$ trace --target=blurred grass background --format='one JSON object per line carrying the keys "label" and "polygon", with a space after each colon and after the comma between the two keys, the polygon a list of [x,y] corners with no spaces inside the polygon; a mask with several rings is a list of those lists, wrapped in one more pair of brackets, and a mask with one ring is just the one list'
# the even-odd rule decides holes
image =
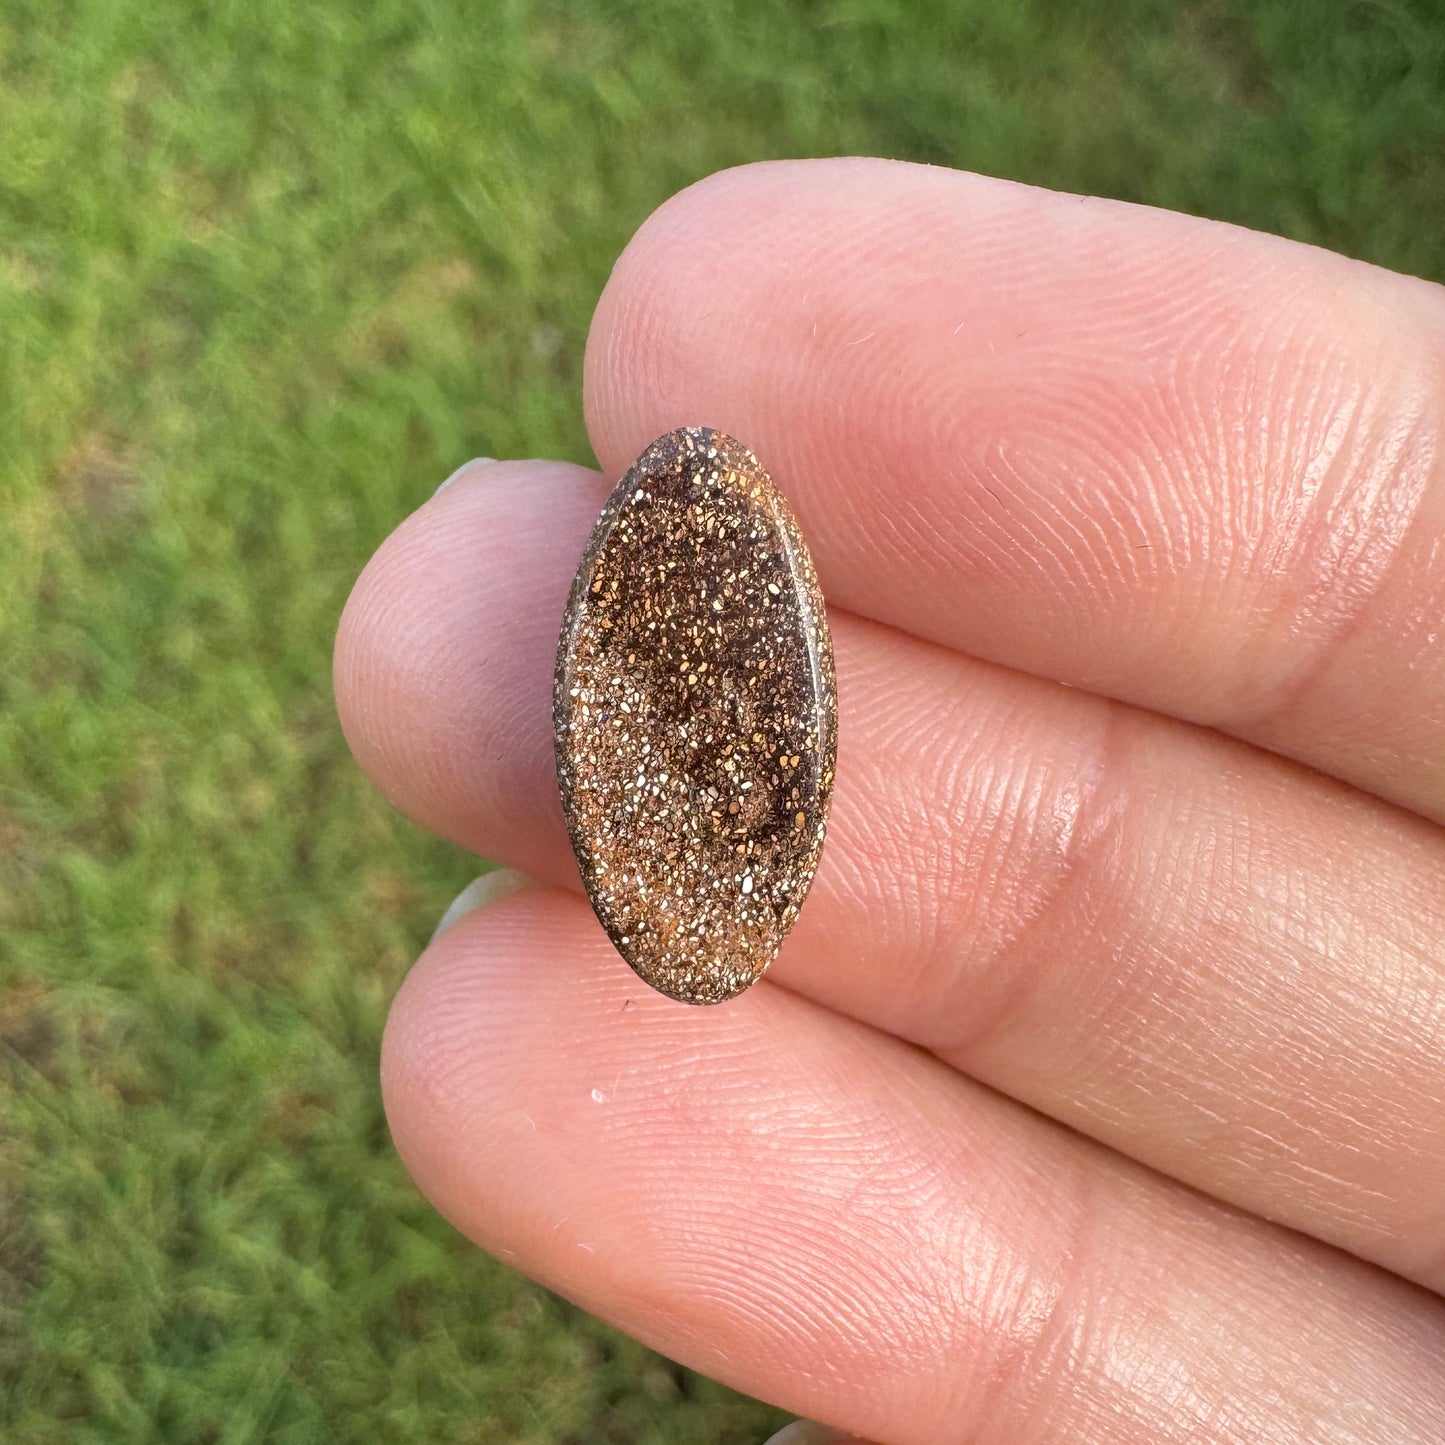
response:
{"label": "blurred grass background", "polygon": [[374,547],[455,465],[475,454],[589,458],[577,394],[588,315],[615,255],[654,205],[699,175],[749,158],[853,152],[897,155],[1209,214],[1445,279],[1445,18],[1439,4],[996,0],[500,1],[0,0],[0,1405],[0,1438],[30,1445],[76,1441],[690,1442],[760,1441],[783,1417],[662,1361],[472,1250],[420,1202],[390,1151],[374,1073],[387,999],[474,863],[396,819],[348,761],[330,706],[329,642],[348,587]]}

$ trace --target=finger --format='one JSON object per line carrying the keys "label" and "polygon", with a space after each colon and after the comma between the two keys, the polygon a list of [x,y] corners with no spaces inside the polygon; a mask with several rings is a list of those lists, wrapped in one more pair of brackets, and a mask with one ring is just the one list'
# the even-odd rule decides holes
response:
{"label": "finger", "polygon": [[[1199,1188],[1329,1240],[1434,1286],[1445,1286],[1445,1000],[1436,920],[1445,914],[1445,845],[1434,826],[1238,742],[985,664],[838,612],[833,618],[842,723],[833,823],[818,883],[771,976],[812,998],[922,1045],[969,1073]],[[499,465],[429,504],[380,550],[349,602],[337,650],[338,703],[356,755],[402,809],[446,837],[554,883],[578,886],[556,795],[550,724],[550,675],[563,599],[602,489],[590,474],[553,463]]]}
{"label": "finger", "polygon": [[935,1445],[940,1439],[1285,1442],[1427,1439],[1445,1410],[1438,1360],[1445,1341],[1439,1302],[1347,1256],[1205,1202],[973,1084],[919,1051],[764,983],[724,1009],[692,1010],[653,995],[612,964],[610,948],[580,899],[529,889],[456,923],[428,951],[401,991],[384,1039],[383,1078],[388,1116],[402,1159],[442,1213],[476,1242],[653,1346],[740,1389],[892,1445]]}
{"label": "finger", "polygon": [[770,467],[800,516],[829,602],[1003,663],[1232,732],[1445,820],[1445,332],[1445,303],[1439,288],[1247,231],[1146,208],[1073,197],[936,168],[860,159],[761,165],[724,173],[681,193],[644,226],[617,264],[595,315],[587,361],[588,426],[603,468],[614,475],[656,434],[683,422],[712,424],[743,438]]}
{"label": "finger", "polygon": [[812,1421],[799,1420],[793,1422],[769,1438],[763,1445],[867,1445],[855,1437],[836,1431]]}

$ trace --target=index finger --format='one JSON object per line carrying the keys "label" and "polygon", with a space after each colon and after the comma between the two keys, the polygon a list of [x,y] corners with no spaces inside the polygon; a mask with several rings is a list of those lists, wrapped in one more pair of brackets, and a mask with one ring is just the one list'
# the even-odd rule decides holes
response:
{"label": "index finger", "polygon": [[1445,820],[1445,650],[1438,645],[1445,600],[1445,305],[1440,288],[1276,238],[1152,209],[1059,194],[932,167],[851,159],[763,164],[723,173],[682,192],[645,224],[617,265],[596,313],[586,359],[588,424],[602,467],[615,475],[657,434],[683,422],[716,425],[751,445],[786,491],[809,538],[829,601],[966,652],[1221,729],[1306,762],[1438,820]]}

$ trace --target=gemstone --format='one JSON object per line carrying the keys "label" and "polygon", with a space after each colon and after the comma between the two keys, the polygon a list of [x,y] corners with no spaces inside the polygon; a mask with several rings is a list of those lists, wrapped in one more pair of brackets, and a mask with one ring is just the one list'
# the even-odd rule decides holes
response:
{"label": "gemstone", "polygon": [[655,440],[610,493],[589,542],[565,607],[554,685],[556,762],[563,808],[586,894],[613,944],[645,983],[676,999],[697,1004],[724,1002],[754,983],[774,959],[812,884],[823,848],[836,759],[836,693],[832,651],[824,607],[810,555],[787,504],[755,457],[735,439],[709,428],[683,428]]}

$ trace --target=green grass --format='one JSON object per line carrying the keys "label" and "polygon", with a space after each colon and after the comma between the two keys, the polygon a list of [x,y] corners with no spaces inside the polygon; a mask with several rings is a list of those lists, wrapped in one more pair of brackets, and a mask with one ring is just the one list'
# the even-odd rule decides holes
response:
{"label": "green grass", "polygon": [[784,1418],[663,1362],[476,1252],[430,1213],[393,1159],[378,1099],[375,1057],[388,998],[473,863],[395,818],[349,763],[330,708],[329,643],[349,585],[374,546],[469,455],[588,457],[577,392],[588,315],[617,251],[654,205],[697,176],[754,157],[860,151],[911,157],[1207,213],[1445,278],[1445,15],[1432,4],[834,0],[832,4],[341,0],[0,0],[0,1156],[0,1439],[50,1441],[750,1442]]}

